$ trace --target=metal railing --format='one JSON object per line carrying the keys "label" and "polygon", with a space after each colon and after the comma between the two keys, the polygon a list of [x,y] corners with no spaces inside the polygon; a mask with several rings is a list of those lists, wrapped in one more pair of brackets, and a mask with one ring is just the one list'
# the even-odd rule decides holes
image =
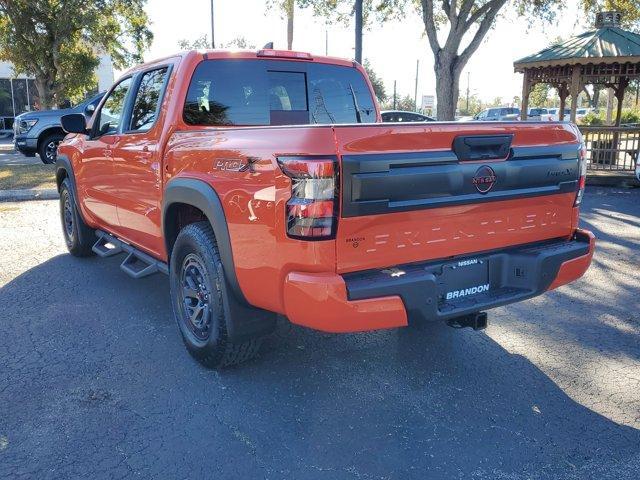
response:
{"label": "metal railing", "polygon": [[603,171],[634,172],[640,151],[640,127],[636,126],[615,127],[607,126],[580,126],[587,150],[587,170]]}

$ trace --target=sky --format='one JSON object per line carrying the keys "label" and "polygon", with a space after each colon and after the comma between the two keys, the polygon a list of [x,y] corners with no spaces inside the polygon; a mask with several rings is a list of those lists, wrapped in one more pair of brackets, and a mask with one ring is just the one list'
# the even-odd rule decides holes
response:
{"label": "sky", "polygon": [[[487,102],[499,97],[509,104],[515,96],[521,96],[522,76],[513,72],[513,61],[542,49],[559,37],[566,38],[588,29],[593,22],[580,14],[576,0],[567,0],[565,9],[553,25],[534,19],[518,18],[507,13],[499,19],[467,66],[461,77],[460,89],[463,96],[466,91],[468,78],[471,92]],[[385,84],[388,94],[392,94],[395,80],[399,95],[414,94],[417,61],[419,61],[418,76],[418,97],[435,94],[435,76],[433,70],[433,56],[424,33],[424,26],[417,13],[411,13],[401,22],[390,22],[381,26],[373,24],[363,35],[363,58],[368,59]],[[273,40],[275,48],[286,48],[286,20],[276,11],[267,11],[264,0],[214,0],[215,44],[226,43],[239,36],[245,37],[249,43],[260,47]],[[210,0],[149,0],[146,9],[151,21],[150,27],[154,35],[153,43],[145,56],[145,61],[176,53],[179,39],[193,40],[204,34],[210,35]],[[354,26],[327,25],[322,18],[314,17],[309,10],[297,9],[295,15],[293,49],[320,55],[325,55],[325,38],[328,30],[328,54],[332,56],[354,58]]]}

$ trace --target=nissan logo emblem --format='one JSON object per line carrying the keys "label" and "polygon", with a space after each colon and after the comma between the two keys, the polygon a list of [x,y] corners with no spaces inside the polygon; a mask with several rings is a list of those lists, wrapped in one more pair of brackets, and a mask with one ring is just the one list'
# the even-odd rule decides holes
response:
{"label": "nissan logo emblem", "polygon": [[496,174],[492,168],[485,165],[478,168],[472,180],[475,187],[481,194],[485,194],[489,192],[493,187],[497,180]]}

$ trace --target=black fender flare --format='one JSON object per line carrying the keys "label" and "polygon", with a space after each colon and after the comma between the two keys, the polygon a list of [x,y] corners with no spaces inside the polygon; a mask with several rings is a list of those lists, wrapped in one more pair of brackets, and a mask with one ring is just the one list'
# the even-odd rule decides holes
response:
{"label": "black fender flare", "polygon": [[56,161],[56,178],[57,188],[60,192],[62,181],[61,179],[63,175],[70,179],[72,191],[74,198],[77,198],[76,183],[72,165],[68,157],[62,154],[58,154]]}
{"label": "black fender flare", "polygon": [[233,259],[230,236],[226,219],[220,198],[212,186],[201,180],[193,178],[178,177],[171,180],[167,183],[163,194],[162,211],[162,228],[167,254],[170,261],[171,249],[169,242],[170,235],[167,235],[167,216],[169,208],[174,204],[179,203],[190,205],[202,211],[211,225],[215,235],[220,256],[227,281],[236,299],[247,305],[249,305],[242,291],[238,281]]}

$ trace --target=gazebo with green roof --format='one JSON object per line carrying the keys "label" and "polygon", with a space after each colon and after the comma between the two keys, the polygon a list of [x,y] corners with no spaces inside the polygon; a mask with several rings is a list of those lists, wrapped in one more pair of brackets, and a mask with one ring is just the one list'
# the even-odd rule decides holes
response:
{"label": "gazebo with green roof", "polygon": [[640,35],[620,28],[621,13],[616,12],[600,12],[596,19],[596,28],[544,49],[537,53],[520,59],[514,62],[514,71],[523,73],[522,118],[526,120],[528,107],[528,98],[532,88],[539,83],[550,84],[557,89],[560,99],[559,119],[563,120],[567,95],[571,97],[571,121],[575,122],[579,94],[586,85],[602,85],[613,90],[617,100],[616,126],[620,124],[622,104],[625,90],[631,80],[640,78]]}

